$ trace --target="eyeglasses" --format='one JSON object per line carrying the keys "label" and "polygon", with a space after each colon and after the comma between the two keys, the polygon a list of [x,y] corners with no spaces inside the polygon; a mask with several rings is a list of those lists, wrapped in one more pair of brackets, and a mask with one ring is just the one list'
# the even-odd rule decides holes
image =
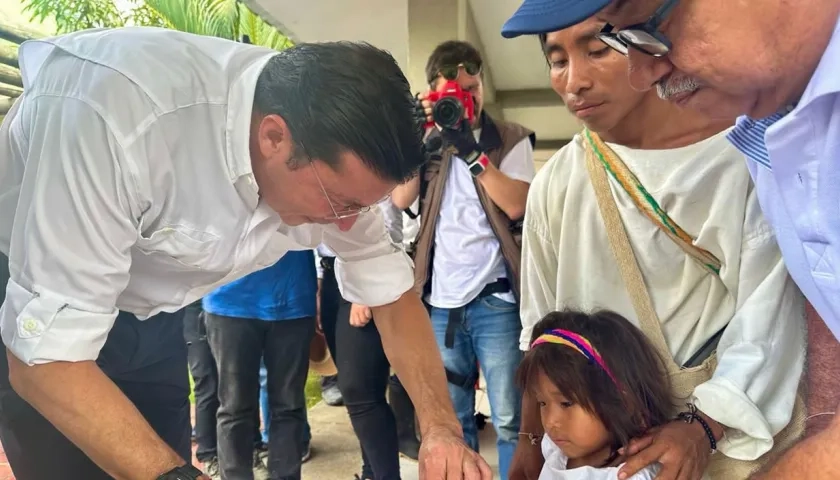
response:
{"label": "eyeglasses", "polygon": [[[337,220],[355,217],[371,210],[372,206],[342,206],[337,208],[328,194],[312,161],[309,162],[309,163],[323,193],[334,215],[323,218],[326,220]],[[373,204],[375,205],[384,201],[390,198],[392,192],[388,192],[383,198]]]}
{"label": "eyeglasses", "polygon": [[658,58],[665,56],[669,53],[672,47],[672,43],[665,35],[658,31],[658,28],[679,0],[666,0],[646,22],[632,25],[614,32],[614,27],[610,24],[606,24],[596,37],[611,48],[626,56],[630,47],[649,55]]}
{"label": "eyeglasses", "polygon": [[443,76],[447,80],[456,80],[458,76],[460,68],[463,68],[466,73],[471,76],[477,76],[481,71],[481,65],[473,62],[466,62],[455,65],[444,65],[439,70],[439,74]]}

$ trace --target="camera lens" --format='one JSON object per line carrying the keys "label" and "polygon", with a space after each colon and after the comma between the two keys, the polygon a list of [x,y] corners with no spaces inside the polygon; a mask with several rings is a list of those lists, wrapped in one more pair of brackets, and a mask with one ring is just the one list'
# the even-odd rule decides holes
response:
{"label": "camera lens", "polygon": [[444,97],[435,103],[432,114],[434,121],[443,128],[456,129],[463,118],[464,112],[464,107],[456,98],[450,97]]}

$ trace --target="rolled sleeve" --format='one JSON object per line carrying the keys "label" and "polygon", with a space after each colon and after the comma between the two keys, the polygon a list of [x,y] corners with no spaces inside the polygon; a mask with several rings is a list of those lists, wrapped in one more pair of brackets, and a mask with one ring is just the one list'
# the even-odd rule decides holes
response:
{"label": "rolled sleeve", "polygon": [[31,365],[59,360],[66,361],[82,361],[95,359],[107,339],[107,335],[114,323],[117,313],[116,309],[97,311],[83,310],[71,305],[72,301],[64,298],[58,294],[41,289],[36,294],[10,279],[6,289],[6,300],[0,313],[1,320],[0,329],[3,334],[3,340],[16,356]]}
{"label": "rolled sleeve", "polygon": [[761,248],[745,250],[742,260],[739,302],[739,307],[720,340],[717,352],[718,364],[711,380],[696,387],[694,394],[696,406],[717,422],[728,427],[725,441],[718,443],[720,452],[731,458],[742,460],[754,460],[770,450],[774,443],[773,437],[788,425],[792,415],[805,362],[805,336],[804,299],[789,276],[780,255],[771,238]]}
{"label": "rolled sleeve", "polygon": [[387,305],[397,300],[406,292],[414,287],[413,262],[402,249],[393,244],[387,232],[380,212],[376,209],[361,215],[349,232],[342,232],[335,226],[327,227],[324,232],[323,241],[336,255],[335,271],[339,289],[344,299],[350,302],[371,307]]}
{"label": "rolled sleeve", "polygon": [[77,99],[46,95],[26,98],[12,122],[22,133],[15,135],[5,123],[0,138],[0,154],[22,152],[26,169],[14,218],[9,255],[10,278],[6,301],[0,313],[0,330],[4,344],[20,360],[29,365],[59,361],[96,360],[117,315],[116,300],[128,283],[131,260],[130,249],[137,237],[136,211],[123,172],[128,170],[122,148],[102,117],[89,105]]}

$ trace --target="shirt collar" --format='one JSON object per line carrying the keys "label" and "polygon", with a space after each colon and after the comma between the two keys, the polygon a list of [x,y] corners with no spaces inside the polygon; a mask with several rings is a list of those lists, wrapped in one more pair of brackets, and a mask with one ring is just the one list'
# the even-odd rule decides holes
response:
{"label": "shirt collar", "polygon": [[744,116],[738,118],[735,128],[728,134],[728,138],[732,144],[746,156],[767,168],[771,168],[770,160],[765,138],[767,131],[777,123],[782,124],[781,120],[786,117],[794,119],[798,112],[820,97],[840,92],[840,18],[838,18],[832,37],[823,55],[802,96],[796,105],[787,105],[774,114],[762,119],[754,119]]}
{"label": "shirt collar", "polygon": [[225,130],[226,158],[229,176],[232,182],[243,176],[252,174],[252,170],[249,144],[251,119],[254,96],[257,80],[265,65],[277,52],[271,53],[267,55],[264,53],[253,60],[232,83],[229,90]]}

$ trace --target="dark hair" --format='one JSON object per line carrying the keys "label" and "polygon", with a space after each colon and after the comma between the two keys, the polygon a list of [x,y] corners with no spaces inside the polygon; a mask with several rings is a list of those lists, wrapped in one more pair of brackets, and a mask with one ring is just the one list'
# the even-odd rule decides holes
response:
{"label": "dark hair", "polygon": [[522,391],[533,392],[539,371],[545,374],[557,387],[565,397],[598,417],[612,437],[614,451],[651,428],[668,422],[672,415],[673,403],[667,370],[664,363],[644,334],[624,317],[610,311],[601,311],[590,314],[572,311],[550,313],[534,326],[531,342],[547,331],[555,329],[569,330],[586,338],[600,354],[622,390],[618,389],[610,377],[595,363],[589,363],[585,357],[575,350],[565,345],[546,343],[532,348],[525,354],[517,373],[517,384]]}
{"label": "dark hair", "polygon": [[451,65],[455,65],[466,62],[471,62],[481,67],[483,62],[479,51],[471,44],[467,42],[454,40],[450,40],[439,44],[433,51],[429,57],[425,69],[427,83],[431,85],[437,76],[440,69],[444,66]]}
{"label": "dark hair", "polygon": [[389,53],[364,43],[342,42],[298,44],[275,55],[267,63],[257,80],[254,98],[254,111],[262,115],[277,114],[285,120],[295,143],[295,159],[306,158],[322,160],[336,169],[341,153],[348,151],[358,155],[366,166],[383,179],[402,182],[411,178],[426,160],[421,147],[422,125],[416,121],[414,100],[407,81],[393,57]]}

